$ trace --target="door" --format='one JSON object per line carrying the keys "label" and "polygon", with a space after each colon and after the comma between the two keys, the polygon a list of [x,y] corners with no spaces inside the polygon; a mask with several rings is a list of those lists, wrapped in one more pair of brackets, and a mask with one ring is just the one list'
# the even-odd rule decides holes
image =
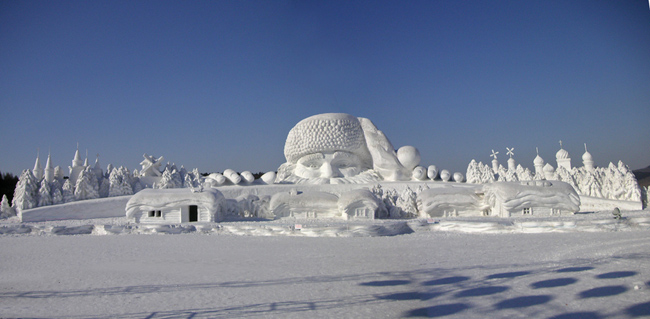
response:
{"label": "door", "polygon": [[198,206],[194,205],[190,205],[189,208],[189,222],[197,222],[198,220]]}

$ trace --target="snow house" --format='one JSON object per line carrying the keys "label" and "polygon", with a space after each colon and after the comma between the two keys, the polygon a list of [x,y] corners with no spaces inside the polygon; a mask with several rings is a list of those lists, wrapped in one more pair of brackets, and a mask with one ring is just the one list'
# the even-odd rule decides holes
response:
{"label": "snow house", "polygon": [[520,216],[547,216],[567,214],[573,214],[580,210],[580,198],[572,186],[564,182],[540,180],[538,181],[504,182],[496,182],[483,185],[485,195],[485,199],[491,207],[491,211],[488,215],[501,217]]}
{"label": "snow house", "polygon": [[138,223],[155,224],[172,224],[198,222],[218,222],[223,220],[222,212],[221,208],[225,199],[221,192],[215,189],[207,189],[200,192],[194,192],[186,188],[180,189],[145,189],[135,194],[128,202],[126,206],[126,217]]}

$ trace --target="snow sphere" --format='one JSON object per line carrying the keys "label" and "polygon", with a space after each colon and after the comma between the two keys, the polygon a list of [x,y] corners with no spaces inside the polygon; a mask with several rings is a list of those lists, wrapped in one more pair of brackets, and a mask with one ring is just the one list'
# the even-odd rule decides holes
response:
{"label": "snow sphere", "polygon": [[445,182],[449,181],[451,176],[449,172],[450,171],[444,170],[443,169],[440,173],[440,175],[441,179]]}
{"label": "snow sphere", "polygon": [[427,169],[426,169],[422,166],[418,166],[414,168],[412,177],[413,177],[414,180],[420,180],[422,181],[426,179],[427,177]]}
{"label": "snow sphere", "polygon": [[453,178],[455,182],[460,183],[464,181],[464,177],[462,173],[458,172],[456,172],[453,174]]}
{"label": "snow sphere", "polygon": [[428,167],[427,176],[428,178],[432,180],[433,180],[437,177],[438,173],[438,170],[436,166],[435,165],[431,165]]}
{"label": "snow sphere", "polygon": [[421,157],[419,152],[416,147],[410,146],[403,146],[397,150],[397,157],[400,162],[405,168],[409,170],[413,170],[417,166],[420,164]]}
{"label": "snow sphere", "polygon": [[276,173],[272,171],[271,171],[262,175],[260,179],[266,184],[273,184],[276,178]]}

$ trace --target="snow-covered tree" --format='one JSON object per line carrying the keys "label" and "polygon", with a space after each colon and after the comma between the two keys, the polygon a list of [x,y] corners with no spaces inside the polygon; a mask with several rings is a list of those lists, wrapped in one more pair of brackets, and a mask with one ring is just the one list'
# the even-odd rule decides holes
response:
{"label": "snow-covered tree", "polygon": [[131,180],[132,176],[128,169],[124,167],[118,167],[120,168],[113,169],[109,178],[109,197],[131,195],[134,193],[131,184]]}
{"label": "snow-covered tree", "polygon": [[397,200],[396,205],[398,207],[404,212],[404,217],[410,218],[414,218],[418,216],[417,201],[417,194],[408,187],[402,192],[402,193]]}
{"label": "snow-covered tree", "polygon": [[181,180],[180,173],[175,169],[168,166],[163,173],[160,181],[156,184],[156,188],[161,189],[175,188],[179,188],[183,186],[183,181]]}
{"label": "snow-covered tree", "polygon": [[479,164],[478,165],[474,159],[472,159],[468,166],[466,173],[466,182],[469,183],[477,184],[481,183],[481,174]]}
{"label": "snow-covered tree", "polygon": [[520,173],[518,173],[518,180],[523,181],[528,181],[533,180],[533,175],[531,171],[527,168],[526,168]]}
{"label": "snow-covered tree", "polygon": [[63,203],[67,203],[75,201],[76,199],[74,194],[75,190],[74,186],[69,178],[64,183],[62,187],[62,189]]}
{"label": "snow-covered tree", "polygon": [[109,193],[110,183],[109,179],[104,178],[103,177],[99,187],[99,197],[102,198],[108,197]]}
{"label": "snow-covered tree", "polygon": [[96,188],[95,189],[96,180],[94,172],[90,169],[86,169],[80,173],[79,177],[76,184],[74,193],[76,200],[80,200],[95,199],[100,197]]}
{"label": "snow-covered tree", "polygon": [[53,201],[52,201],[50,184],[47,180],[43,179],[41,182],[41,186],[39,190],[39,197],[38,206],[47,206],[52,205]]}
{"label": "snow-covered tree", "polygon": [[53,186],[52,190],[51,195],[52,193],[52,203],[53,205],[57,205],[63,203],[63,196],[61,188],[54,188]]}
{"label": "snow-covered tree", "polygon": [[15,189],[12,204],[12,206],[17,213],[19,214],[24,210],[33,208],[37,207],[38,201],[38,190],[39,192],[38,182],[33,174],[30,170],[24,170],[21,175]]}
{"label": "snow-covered tree", "polygon": [[2,200],[0,203],[0,218],[9,218],[17,215],[16,214],[16,213],[9,203],[8,199],[5,194],[2,196]]}

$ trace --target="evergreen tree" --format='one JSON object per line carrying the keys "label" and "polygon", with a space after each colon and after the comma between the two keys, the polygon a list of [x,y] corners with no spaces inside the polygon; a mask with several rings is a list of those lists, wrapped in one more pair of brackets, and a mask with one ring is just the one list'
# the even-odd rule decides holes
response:
{"label": "evergreen tree", "polygon": [[41,186],[39,190],[39,197],[38,206],[47,206],[52,205],[53,201],[52,201],[50,184],[47,180],[43,179],[41,182]]}
{"label": "evergreen tree", "polygon": [[16,213],[9,203],[9,201],[6,195],[2,195],[2,200],[0,203],[0,218],[7,218],[11,217],[16,216]]}
{"label": "evergreen tree", "polygon": [[99,195],[93,183],[93,179],[96,184],[95,174],[91,170],[87,169],[81,172],[76,184],[74,193],[76,200],[80,200],[95,199],[99,197]]}
{"label": "evergreen tree", "polygon": [[76,199],[74,194],[75,190],[74,186],[71,182],[70,179],[66,179],[62,187],[62,189],[63,203],[67,203],[75,201]]}
{"label": "evergreen tree", "polygon": [[479,184],[481,182],[480,177],[481,173],[480,172],[479,166],[474,159],[472,159],[468,166],[466,173],[466,182],[469,183]]}
{"label": "evergreen tree", "polygon": [[14,196],[12,203],[12,206],[17,213],[19,214],[24,210],[33,208],[37,207],[38,199],[38,183],[36,180],[36,178],[30,170],[24,170],[21,175],[15,189]]}
{"label": "evergreen tree", "polygon": [[413,218],[418,216],[417,203],[417,197],[416,193],[412,191],[408,186],[402,193],[397,200],[396,205],[398,207],[402,210],[407,218]]}
{"label": "evergreen tree", "polygon": [[55,205],[63,203],[63,197],[62,192],[60,188],[53,188],[52,191],[52,204]]}
{"label": "evergreen tree", "polygon": [[99,196],[100,198],[104,198],[108,197],[109,193],[110,184],[109,179],[103,178],[102,179],[99,189]]}

